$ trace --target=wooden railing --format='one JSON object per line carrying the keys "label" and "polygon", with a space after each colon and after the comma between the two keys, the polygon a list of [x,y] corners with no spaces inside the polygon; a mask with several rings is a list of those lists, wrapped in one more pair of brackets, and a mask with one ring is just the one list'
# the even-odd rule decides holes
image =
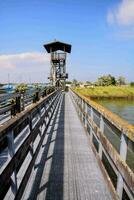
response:
{"label": "wooden railing", "polygon": [[21,199],[31,172],[33,167],[44,138],[47,129],[55,109],[58,105],[59,99],[62,93],[58,90],[54,92],[43,98],[39,101],[32,105],[26,110],[18,114],[7,122],[0,126],[0,161],[1,163],[3,158],[4,162],[1,164],[0,173],[0,199],[8,198],[11,199]]}
{"label": "wooden railing", "polygon": [[117,116],[93,101],[80,94],[72,90],[70,92],[78,113],[86,129],[91,143],[101,166],[105,172],[109,186],[117,199],[127,199],[134,200],[134,127],[128,124],[123,120]]}
{"label": "wooden railing", "polygon": [[54,91],[56,89],[53,87],[48,87],[50,86],[39,89],[33,89],[23,92],[18,92],[10,94],[4,94],[0,96],[0,121],[1,121],[6,118],[10,116],[10,118],[18,113],[22,111],[29,105],[33,103],[35,103],[40,100],[40,98],[44,97]]}
{"label": "wooden railing", "polygon": [[52,53],[51,54],[51,60],[53,61],[55,61],[58,60],[56,61],[61,60],[65,61],[66,59],[66,53],[58,53],[54,52]]}

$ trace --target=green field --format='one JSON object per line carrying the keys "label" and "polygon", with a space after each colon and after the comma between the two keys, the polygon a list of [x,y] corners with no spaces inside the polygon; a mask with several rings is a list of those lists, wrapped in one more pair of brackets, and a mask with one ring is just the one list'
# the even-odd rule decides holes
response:
{"label": "green field", "polygon": [[86,96],[92,97],[96,98],[95,97],[117,98],[115,97],[120,98],[118,97],[123,98],[134,98],[134,87],[126,86],[95,86],[97,87],[83,88],[75,88],[75,91]]}

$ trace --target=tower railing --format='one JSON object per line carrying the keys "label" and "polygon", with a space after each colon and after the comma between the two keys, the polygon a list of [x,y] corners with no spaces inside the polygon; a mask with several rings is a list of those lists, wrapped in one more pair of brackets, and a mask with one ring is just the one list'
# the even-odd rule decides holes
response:
{"label": "tower railing", "polygon": [[54,61],[65,61],[66,59],[66,53],[53,52],[52,54],[51,52],[51,60]]}

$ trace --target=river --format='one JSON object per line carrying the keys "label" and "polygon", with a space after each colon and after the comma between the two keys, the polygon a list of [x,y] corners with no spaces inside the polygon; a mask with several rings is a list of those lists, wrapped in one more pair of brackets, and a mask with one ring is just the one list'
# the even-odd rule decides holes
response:
{"label": "river", "polygon": [[97,102],[101,104],[101,105],[105,107],[114,113],[118,115],[122,118],[127,121],[131,124],[134,125],[134,100],[120,99],[104,99],[100,100],[97,100]]}

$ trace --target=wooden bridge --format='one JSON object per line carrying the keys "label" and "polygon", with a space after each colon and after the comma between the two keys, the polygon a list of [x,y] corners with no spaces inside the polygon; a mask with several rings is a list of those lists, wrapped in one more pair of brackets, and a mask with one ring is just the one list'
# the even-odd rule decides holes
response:
{"label": "wooden bridge", "polygon": [[[33,199],[60,200],[73,200],[77,199],[82,200],[108,200],[117,199],[130,200],[134,199],[134,178],[133,167],[127,163],[127,155],[129,150],[133,159],[134,157],[134,138],[133,129],[128,131],[111,119],[101,110],[85,98],[77,94],[71,90],[68,92],[57,90],[31,105],[26,109],[19,113],[8,121],[0,125],[0,163],[1,167],[0,172],[0,199],[20,199],[29,200]],[[113,145],[112,138],[118,136],[119,140],[116,146]],[[109,130],[106,134],[106,132],[109,126]],[[113,137],[109,136],[113,133]]]}

